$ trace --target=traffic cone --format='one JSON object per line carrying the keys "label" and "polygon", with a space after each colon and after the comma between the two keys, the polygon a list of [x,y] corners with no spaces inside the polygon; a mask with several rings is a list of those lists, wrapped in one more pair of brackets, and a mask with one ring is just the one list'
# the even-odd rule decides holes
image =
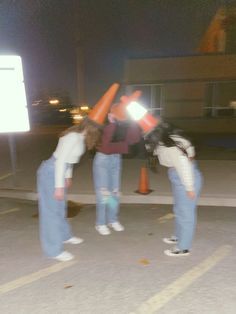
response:
{"label": "traffic cone", "polygon": [[114,115],[117,120],[122,121],[126,120],[127,118],[127,112],[126,107],[131,101],[135,101],[140,97],[142,93],[140,90],[135,90],[130,96],[126,96],[126,95],[120,97],[120,102],[116,104],[113,105],[110,112]]}
{"label": "traffic cone", "polygon": [[149,182],[147,168],[144,166],[142,166],[140,172],[139,186],[137,191],[134,192],[141,194],[145,194],[143,195],[151,193],[152,191],[153,190],[149,189]]}
{"label": "traffic cone", "polygon": [[137,122],[142,129],[144,134],[146,135],[152,131],[159,123],[159,119],[155,118],[155,117],[148,113],[143,117],[143,118],[138,121]]}
{"label": "traffic cone", "polygon": [[118,83],[114,83],[100,99],[93,108],[88,115],[88,119],[95,123],[95,124],[99,126],[103,126],[103,124],[109,111],[110,111],[110,107],[113,101],[120,86]]}
{"label": "traffic cone", "polygon": [[135,101],[133,101],[129,103],[126,108],[128,112],[132,119],[134,119],[141,128],[142,129],[144,134],[146,135],[149,133],[159,124],[160,120],[149,113],[145,107],[139,103]]}

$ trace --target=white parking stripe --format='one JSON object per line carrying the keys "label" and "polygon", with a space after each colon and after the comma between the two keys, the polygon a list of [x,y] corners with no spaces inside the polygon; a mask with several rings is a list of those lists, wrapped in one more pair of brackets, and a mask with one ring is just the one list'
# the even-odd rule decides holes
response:
{"label": "white parking stripe", "polygon": [[0,180],[2,180],[8,177],[13,175],[13,173],[8,173],[0,177]]}
{"label": "white parking stripe", "polygon": [[13,209],[9,209],[4,211],[0,211],[0,215],[2,215],[14,212],[21,210],[18,208],[11,208]]}
{"label": "white parking stripe", "polygon": [[2,285],[0,285],[0,295],[22,287],[26,285],[41,279],[45,277],[49,276],[54,273],[58,272],[73,265],[77,263],[76,261],[71,261],[67,262],[62,262],[58,263],[34,273],[21,277],[15,280],[9,282]]}
{"label": "white parking stripe", "polygon": [[[232,249],[232,247],[228,245],[224,245],[215,251],[215,253],[213,254],[198,265],[187,272],[182,276],[169,285],[164,289],[160,292],[155,295],[142,304],[135,312],[129,314],[150,314],[155,313],[164,306],[168,302],[186,289],[196,280],[203,275],[212,268],[229,254]],[[174,257],[177,258],[187,258],[185,257]]]}
{"label": "white parking stripe", "polygon": [[169,213],[159,218],[158,219],[159,223],[165,223],[166,221],[171,219],[174,218],[174,214],[173,213]]}

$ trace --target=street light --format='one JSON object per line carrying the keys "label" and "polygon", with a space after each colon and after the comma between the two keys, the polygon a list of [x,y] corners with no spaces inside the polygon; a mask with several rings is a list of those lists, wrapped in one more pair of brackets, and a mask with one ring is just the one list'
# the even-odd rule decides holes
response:
{"label": "street light", "polygon": [[14,132],[24,132],[30,130],[29,120],[26,97],[22,65],[21,56],[0,56],[0,133],[8,133],[8,140],[10,152],[11,161],[14,183],[15,185],[16,171],[16,148],[14,136]]}

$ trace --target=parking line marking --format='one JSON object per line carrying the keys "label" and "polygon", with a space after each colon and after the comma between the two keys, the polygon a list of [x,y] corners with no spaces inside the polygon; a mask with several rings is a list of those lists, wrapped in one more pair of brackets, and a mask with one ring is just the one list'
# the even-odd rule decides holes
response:
{"label": "parking line marking", "polygon": [[135,312],[131,312],[130,314],[150,314],[155,313],[165,305],[172,299],[182,292],[187,288],[196,280],[203,275],[212,268],[229,254],[233,247],[229,245],[224,245],[215,251],[212,255],[196,266],[194,267],[172,283],[170,284],[160,292],[150,298],[139,307]]}
{"label": "parking line marking", "polygon": [[159,223],[165,223],[166,221],[171,219],[174,218],[175,215],[173,213],[169,213],[159,218],[158,219]]}
{"label": "parking line marking", "polygon": [[0,211],[0,215],[2,215],[14,212],[21,210],[18,208],[11,208],[13,209],[9,209],[4,211]]}
{"label": "parking line marking", "polygon": [[47,277],[54,273],[58,272],[73,265],[77,263],[77,261],[71,261],[67,262],[61,262],[51,266],[47,268],[42,269],[38,271],[9,282],[2,285],[0,285],[0,295],[22,287],[26,285],[41,279],[45,277]]}
{"label": "parking line marking", "polygon": [[8,177],[13,175],[13,173],[8,173],[0,177],[0,180],[2,180]]}

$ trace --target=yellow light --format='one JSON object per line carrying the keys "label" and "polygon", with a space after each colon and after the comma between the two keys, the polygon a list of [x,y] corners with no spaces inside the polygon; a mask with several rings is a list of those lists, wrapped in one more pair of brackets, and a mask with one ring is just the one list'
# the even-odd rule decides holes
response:
{"label": "yellow light", "polygon": [[234,109],[236,109],[236,100],[232,101],[230,101],[230,107]]}
{"label": "yellow light", "polygon": [[70,113],[73,114],[78,114],[80,112],[79,108],[74,108],[70,110]]}
{"label": "yellow light", "polygon": [[59,100],[57,99],[52,99],[48,101],[50,102],[49,103],[53,105],[55,105],[59,104]]}
{"label": "yellow light", "polygon": [[64,108],[65,109],[59,109],[59,112],[66,112],[68,110]]}
{"label": "yellow light", "polygon": [[83,116],[79,114],[75,114],[73,117],[74,120],[82,120],[83,118]]}
{"label": "yellow light", "polygon": [[81,106],[80,109],[83,110],[88,110],[90,108],[87,106]]}
{"label": "yellow light", "polygon": [[142,106],[142,105],[137,102],[133,101],[134,102],[130,102],[128,106],[126,107],[129,114],[133,120],[137,121],[142,119],[147,112],[147,109]]}

